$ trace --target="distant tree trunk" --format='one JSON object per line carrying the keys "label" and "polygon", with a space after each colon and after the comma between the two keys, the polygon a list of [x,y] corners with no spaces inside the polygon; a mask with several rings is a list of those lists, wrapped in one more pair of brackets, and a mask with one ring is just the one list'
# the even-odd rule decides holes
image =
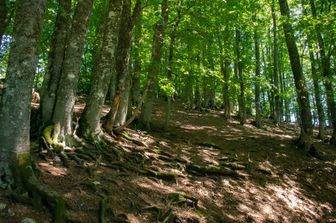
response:
{"label": "distant tree trunk", "polygon": [[118,44],[116,54],[116,88],[114,97],[113,97],[110,110],[106,117],[104,124],[104,128],[111,133],[114,127],[118,124],[118,126],[123,125],[126,120],[123,121],[119,119],[118,122],[119,123],[115,122],[118,112],[126,112],[126,114],[121,114],[117,116],[121,117],[125,117],[126,118],[128,109],[128,102],[129,92],[125,92],[130,90],[127,86],[129,79],[128,80],[129,72],[129,62],[130,58],[131,42],[132,38],[131,33],[136,19],[139,15],[141,10],[141,5],[139,0],[137,2],[133,11],[133,15],[131,15],[131,0],[125,0],[123,6],[121,20],[118,40]]}
{"label": "distant tree trunk", "polygon": [[142,9],[141,11],[138,18],[135,24],[134,39],[134,44],[133,48],[134,54],[133,52],[134,58],[134,66],[132,78],[131,96],[132,98],[132,105],[137,106],[139,105],[141,93],[140,95],[140,80],[142,68],[141,52],[142,32]]}
{"label": "distant tree trunk", "polygon": [[40,94],[41,98],[40,105],[41,121],[40,119],[42,125],[50,124],[52,118],[55,105],[57,90],[61,76],[63,63],[64,59],[64,54],[67,42],[67,35],[71,25],[70,18],[71,20],[71,0],[59,0],[59,5],[58,12],[56,20],[55,27],[52,38],[51,49],[48,56],[48,62],[47,71],[45,76],[43,82]]}
{"label": "distant tree trunk", "polygon": [[286,20],[283,21],[283,26],[287,47],[290,59],[291,66],[294,78],[295,85],[297,93],[297,99],[299,107],[300,120],[301,132],[299,140],[299,146],[303,148],[305,151],[309,151],[312,147],[312,140],[311,138],[313,133],[312,122],[312,116],[310,110],[309,99],[309,95],[306,86],[305,80],[302,69],[299,55],[295,40],[295,36],[291,24],[289,23],[290,19],[288,4],[286,0],[279,0],[280,9],[282,16],[286,17]]}
{"label": "distant tree trunk", "polygon": [[241,41],[241,37],[240,30],[237,28],[235,32],[235,41],[236,47],[235,52],[236,50],[236,56],[235,69],[236,75],[239,81],[240,89],[240,93],[238,97],[239,110],[239,114],[240,124],[245,124],[246,120],[246,114],[245,95],[245,88],[243,72],[243,64],[241,56],[240,57],[241,52],[240,45]]}
{"label": "distant tree trunk", "polygon": [[6,0],[0,0],[0,45],[1,47],[2,39],[2,38],[6,29],[7,12]]}
{"label": "distant tree trunk", "polygon": [[[173,76],[173,65],[174,51],[175,43],[177,35],[177,29],[181,20],[182,16],[181,11],[181,7],[182,1],[180,0],[178,2],[177,12],[177,16],[175,20],[175,23],[173,24],[172,31],[170,38],[169,49],[168,61],[167,68],[168,66],[167,73],[167,77],[168,81],[172,82]],[[170,120],[172,103],[173,95],[174,92],[173,91],[171,95],[167,95],[167,101],[165,117],[165,122],[164,127],[167,128]]]}
{"label": "distant tree trunk", "polygon": [[[318,74],[316,68],[316,61],[315,56],[310,43],[309,44],[309,53],[311,65],[311,70],[313,82],[315,99],[317,111],[318,118],[319,128],[318,138],[323,139],[325,138],[325,114],[323,109],[323,105],[321,95],[321,91],[319,83],[319,79]],[[308,42],[310,42],[309,36],[308,38]]]}
{"label": "distant tree trunk", "polygon": [[260,76],[260,55],[259,36],[257,26],[255,26],[254,31],[254,35],[255,53],[255,63],[256,68],[255,75],[256,78],[255,83],[255,122],[256,127],[260,128],[262,124],[261,121],[260,100]]}
{"label": "distant tree trunk", "polygon": [[157,22],[156,24],[153,38],[152,55],[151,63],[148,74],[148,81],[150,81],[150,85],[147,99],[142,109],[139,121],[145,127],[149,130],[151,125],[153,105],[155,97],[156,82],[156,77],[160,72],[162,52],[165,30],[165,26],[168,21],[168,0],[162,0],[161,7],[161,14],[162,20]]}
{"label": "distant tree trunk", "polygon": [[[333,80],[332,73],[330,64],[330,60],[331,56],[330,53],[326,52],[325,45],[325,41],[324,41],[322,33],[319,26],[316,26],[316,32],[318,44],[318,48],[320,53],[321,59],[321,68],[322,74],[324,78],[324,84],[326,92],[326,97],[329,113],[330,113],[331,121],[333,128],[333,132],[332,137],[330,141],[331,144],[335,144],[336,146],[336,109],[335,94],[333,89],[332,78]],[[313,17],[316,18],[317,16],[314,0],[310,0],[310,4]]]}
{"label": "distant tree trunk", "polygon": [[87,101],[85,108],[79,120],[78,134],[86,136],[84,137],[100,134],[101,130],[100,120],[102,107],[103,106],[108,89],[110,80],[111,80],[112,70],[115,69],[115,59],[116,51],[118,40],[118,33],[120,25],[120,21],[122,8],[122,0],[109,0],[109,9],[106,16],[104,27],[104,32],[101,47],[100,53],[98,57],[94,74],[93,81],[89,95]]}
{"label": "distant tree trunk", "polygon": [[[13,34],[13,41],[11,48],[8,68],[2,98],[0,105],[0,160],[2,168],[6,166],[12,170],[12,176],[18,186],[25,186],[28,176],[24,175],[27,167],[31,165],[30,154],[30,113],[32,90],[34,77],[38,60],[38,48],[42,26],[43,17],[46,4],[46,0],[16,0],[16,19]],[[13,182],[5,182],[9,188]],[[1,180],[6,179],[10,179],[3,176]]]}
{"label": "distant tree trunk", "polygon": [[60,125],[60,141],[64,142],[67,138],[73,134],[72,121],[72,112],[75,102],[81,62],[84,49],[85,35],[87,30],[88,22],[92,10],[93,0],[79,0],[73,18],[71,29],[67,41],[67,46],[65,50],[61,76],[57,91],[55,107],[53,113],[52,122]]}
{"label": "distant tree trunk", "polygon": [[274,111],[273,116],[275,125],[279,125],[280,121],[280,99],[279,82],[278,78],[279,74],[278,70],[278,45],[277,28],[277,24],[275,11],[274,6],[275,8],[274,0],[272,0],[272,5],[271,7],[272,11],[273,31],[273,68],[274,92],[273,91],[274,97]]}

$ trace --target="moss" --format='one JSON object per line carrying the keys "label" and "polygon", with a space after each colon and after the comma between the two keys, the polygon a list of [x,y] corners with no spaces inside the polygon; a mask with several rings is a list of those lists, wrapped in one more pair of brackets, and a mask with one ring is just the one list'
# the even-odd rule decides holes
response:
{"label": "moss", "polygon": [[31,164],[31,157],[29,153],[23,153],[18,155],[18,166],[21,179],[24,187],[28,192],[32,198],[32,200],[34,207],[39,208],[42,204],[42,202],[46,204],[50,207],[53,212],[54,219],[53,222],[56,223],[63,223],[64,221],[65,203],[63,197],[54,191],[49,188],[48,186],[43,184],[39,182],[34,173]]}
{"label": "moss", "polygon": [[49,145],[53,145],[54,141],[53,137],[52,139],[52,134],[54,127],[54,125],[51,125],[47,126],[45,129],[44,127],[43,133],[42,133],[45,140]]}

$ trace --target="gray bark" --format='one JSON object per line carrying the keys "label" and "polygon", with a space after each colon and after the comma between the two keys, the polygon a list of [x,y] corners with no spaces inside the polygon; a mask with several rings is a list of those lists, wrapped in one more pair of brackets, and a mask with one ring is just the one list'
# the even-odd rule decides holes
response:
{"label": "gray bark", "polygon": [[65,52],[61,76],[60,81],[57,92],[57,97],[54,111],[53,115],[52,122],[56,124],[60,124],[61,130],[60,136],[64,138],[59,139],[65,141],[65,137],[73,134],[72,123],[72,111],[74,106],[80,70],[81,61],[84,49],[85,36],[87,29],[88,22],[92,9],[93,4],[93,0],[79,0],[76,9],[73,19],[72,26],[68,37],[67,46]]}
{"label": "gray bark", "polygon": [[50,124],[55,106],[57,90],[61,76],[64,57],[64,52],[66,47],[68,30],[69,30],[71,23],[71,0],[59,0],[59,5],[58,12],[56,20],[55,29],[53,33],[51,49],[48,56],[48,63],[47,72],[44,78],[40,94],[41,98],[40,106],[41,118],[42,125]]}
{"label": "gray bark", "polygon": [[37,64],[38,47],[46,3],[46,0],[18,0],[16,3],[16,21],[14,26],[13,39],[11,49],[4,90],[0,105],[0,161],[6,163],[16,169],[17,161],[22,156],[29,156],[30,147],[29,146],[30,141],[29,137],[30,123],[30,107],[32,87]]}
{"label": "gray bark", "polygon": [[307,89],[305,80],[302,69],[299,55],[295,40],[295,36],[291,24],[289,23],[290,19],[289,10],[287,0],[279,0],[281,14],[287,19],[282,23],[283,27],[287,46],[288,51],[296,89],[299,108],[301,132],[299,142],[299,146],[306,150],[310,150],[312,145],[312,140],[311,138],[313,133],[312,122],[312,117],[310,109],[309,99],[309,95]]}
{"label": "gray bark", "polygon": [[[118,44],[116,54],[116,71],[117,79],[116,85],[115,94],[112,100],[111,108],[106,118],[104,123],[104,127],[108,132],[112,132],[113,128],[116,124],[115,122],[118,112],[123,112],[123,111],[127,112],[127,109],[119,109],[120,103],[121,101],[124,102],[128,99],[129,93],[125,93],[125,91],[128,91],[127,87],[127,83],[129,74],[129,65],[131,45],[132,38],[131,37],[131,33],[136,19],[139,15],[141,10],[141,5],[139,0],[137,1],[131,16],[131,0],[125,0],[123,6],[120,27],[119,33]],[[118,125],[123,125],[124,123],[119,122]],[[128,107],[128,103],[124,106]],[[126,112],[125,118],[128,114]],[[126,98],[122,97],[128,97]]]}
{"label": "gray bark", "polygon": [[115,68],[115,53],[117,46],[118,40],[118,36],[120,24],[120,19],[122,8],[122,0],[110,0],[108,13],[106,17],[103,39],[99,58],[96,65],[95,72],[93,75],[93,81],[90,93],[87,99],[87,103],[79,121],[79,135],[98,134],[101,132],[100,119],[102,107],[104,103],[113,71]]}

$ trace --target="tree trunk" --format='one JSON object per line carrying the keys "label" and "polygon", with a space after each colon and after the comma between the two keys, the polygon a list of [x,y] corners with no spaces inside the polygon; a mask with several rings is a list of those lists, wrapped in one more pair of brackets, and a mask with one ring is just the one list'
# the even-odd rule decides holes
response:
{"label": "tree trunk", "polygon": [[289,23],[290,19],[288,4],[286,0],[279,0],[281,14],[287,19],[282,22],[288,51],[296,89],[299,108],[301,132],[299,142],[299,146],[303,148],[305,151],[309,151],[312,147],[312,139],[311,139],[313,131],[312,124],[312,118],[310,110],[309,99],[309,95],[306,86],[305,80],[302,69],[299,55],[295,40],[295,36],[291,24]]}
{"label": "tree trunk", "polygon": [[64,59],[64,52],[66,47],[68,30],[69,30],[71,23],[70,21],[71,17],[71,0],[59,0],[59,5],[58,12],[55,25],[55,29],[53,33],[51,47],[48,57],[48,61],[47,72],[44,78],[40,94],[41,98],[40,104],[41,122],[43,126],[50,124],[52,118],[55,105],[57,90],[61,76],[63,63]]}
{"label": "tree trunk", "polygon": [[[314,53],[312,50],[312,47],[310,43],[309,44],[309,53],[311,65],[311,71],[313,82],[315,99],[317,111],[318,121],[319,125],[319,129],[318,138],[320,139],[324,139],[325,137],[325,114],[323,109],[323,105],[321,95],[321,91],[319,83],[319,79],[318,74],[316,68],[316,62],[315,58]],[[310,38],[308,36],[308,42],[310,42]]]}
{"label": "tree trunk", "polygon": [[[46,2],[45,0],[17,0],[16,21],[13,34],[13,41],[11,49],[8,68],[2,98],[0,105],[0,160],[9,166],[13,168],[14,172],[17,173],[18,161],[23,157],[29,157],[30,151],[29,143],[30,121],[30,106],[34,76],[37,64],[38,47],[42,25],[43,18]],[[18,174],[14,176],[20,177]]]}
{"label": "tree trunk", "polygon": [[[332,137],[330,141],[331,144],[335,144],[336,146],[336,109],[335,94],[333,89],[332,78],[333,80],[332,73],[330,67],[330,61],[331,55],[326,52],[325,46],[325,42],[323,38],[322,33],[319,26],[316,26],[316,32],[318,44],[318,48],[320,53],[321,59],[321,64],[322,74],[324,78],[324,84],[326,92],[326,97],[329,113],[330,113],[331,121],[333,128],[333,132]],[[313,0],[310,0],[310,3],[313,17],[316,18],[317,16],[315,5]]]}
{"label": "tree trunk", "polygon": [[273,91],[274,97],[274,111],[273,116],[275,125],[279,125],[280,121],[280,99],[279,84],[278,75],[279,77],[278,66],[278,45],[277,28],[277,24],[275,11],[275,7],[274,0],[272,0],[272,5],[271,7],[272,11],[273,31],[273,73],[274,87],[273,85],[274,93]]}
{"label": "tree trunk", "polygon": [[65,206],[62,197],[55,192],[49,190],[46,186],[39,183],[34,174],[31,166],[30,147],[30,117],[32,90],[34,77],[38,60],[38,48],[42,26],[43,17],[46,4],[46,0],[18,0],[16,3],[16,21],[14,27],[13,36],[4,92],[0,105],[0,163],[2,173],[11,172],[5,176],[1,175],[1,184],[9,190],[16,188],[24,189],[32,196],[32,200],[39,204],[39,199],[43,199],[54,209],[53,223],[64,223],[64,210]]}
{"label": "tree trunk", "polygon": [[6,29],[7,10],[6,1],[7,0],[0,0],[0,45],[1,47],[2,38]]}
{"label": "tree trunk", "polygon": [[[141,9],[141,5],[139,0],[137,2],[133,11],[133,15],[131,16],[131,0],[125,0],[123,6],[121,20],[118,40],[118,44],[116,53],[116,72],[117,78],[116,89],[114,97],[113,97],[110,110],[106,117],[104,124],[104,128],[110,133],[116,125],[115,120],[118,112],[127,112],[126,108],[119,109],[120,104],[121,100],[123,102],[128,101],[127,84],[129,73],[129,64],[131,44],[131,34],[134,24],[135,19],[139,16]],[[123,125],[125,123],[121,123],[119,119],[119,125]],[[128,107],[128,103],[122,105]],[[123,115],[126,117],[127,113]],[[127,98],[122,98],[126,96]]]}
{"label": "tree trunk", "polygon": [[257,26],[255,26],[254,33],[255,54],[255,65],[256,67],[255,76],[256,77],[255,84],[255,123],[256,127],[260,128],[262,124],[261,125],[261,120],[260,101],[260,77],[260,53],[259,40],[259,36]]}
{"label": "tree trunk", "polygon": [[142,67],[141,52],[142,32],[142,9],[141,11],[135,25],[134,48],[133,46],[134,56],[134,66],[132,78],[131,97],[132,95],[132,105],[137,106],[139,105],[141,95],[140,92],[140,80]]}
{"label": "tree trunk", "polygon": [[60,125],[60,141],[65,142],[67,138],[73,134],[72,119],[72,112],[75,102],[80,70],[81,61],[84,49],[85,35],[87,30],[88,22],[92,10],[93,0],[79,0],[74,15],[71,29],[68,37],[67,46],[65,50],[61,76],[56,97],[56,102],[52,120],[53,123]]}
{"label": "tree trunk", "polygon": [[149,70],[148,77],[148,81],[150,81],[150,85],[147,99],[142,109],[139,121],[140,121],[140,124],[149,129],[151,124],[152,116],[153,105],[155,97],[156,82],[156,77],[160,72],[162,52],[165,30],[165,26],[168,21],[168,0],[162,0],[161,7],[161,14],[162,20],[156,23],[153,39],[152,54],[151,64]]}
{"label": "tree trunk", "polygon": [[84,135],[85,137],[99,134],[101,131],[100,120],[102,107],[104,104],[112,74],[112,70],[115,69],[115,59],[116,51],[118,40],[118,33],[120,25],[120,21],[122,8],[122,0],[110,0],[109,5],[109,9],[107,15],[106,15],[104,32],[99,58],[96,65],[92,86],[89,95],[87,99],[87,103],[79,121],[79,127],[78,131],[79,135]]}
{"label": "tree trunk", "polygon": [[240,124],[244,125],[246,121],[245,92],[245,88],[243,72],[243,64],[242,59],[240,56],[241,51],[240,46],[241,38],[240,29],[239,31],[237,27],[235,35],[236,53],[236,62],[235,69],[236,75],[239,81],[240,89],[240,93],[238,97],[239,110],[239,114]]}

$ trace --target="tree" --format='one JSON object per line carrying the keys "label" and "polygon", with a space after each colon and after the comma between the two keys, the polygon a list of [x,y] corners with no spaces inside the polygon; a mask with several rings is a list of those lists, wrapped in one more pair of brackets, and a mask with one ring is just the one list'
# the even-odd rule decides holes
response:
{"label": "tree", "polygon": [[155,99],[155,88],[157,81],[156,77],[160,71],[160,66],[162,54],[162,50],[164,38],[165,30],[165,26],[168,20],[168,0],[162,0],[161,7],[161,15],[162,19],[156,23],[153,38],[152,53],[151,64],[148,72],[149,90],[148,96],[144,105],[143,106],[142,111],[140,117],[140,123],[148,129],[150,129],[154,99]]}
{"label": "tree", "polygon": [[[330,60],[331,58],[334,41],[331,40],[329,50],[326,50],[326,44],[323,35],[323,33],[318,25],[317,25],[315,29],[316,35],[317,36],[318,48],[320,52],[320,60],[322,75],[324,78],[324,84],[326,92],[326,97],[329,113],[330,113],[331,121],[333,128],[333,132],[331,140],[330,138],[330,143],[336,145],[336,107],[335,96],[332,83],[332,79],[333,79],[331,70],[330,68],[331,64]],[[310,0],[310,4],[313,17],[313,18],[317,19],[317,14],[314,1]]]}
{"label": "tree", "polygon": [[271,10],[272,10],[273,31],[273,77],[274,83],[273,81],[274,97],[274,115],[273,113],[274,123],[279,126],[280,120],[280,109],[281,111],[280,104],[280,100],[279,81],[279,74],[278,69],[279,71],[278,64],[278,46],[277,27],[277,22],[275,10],[275,5],[274,0],[272,0]]}
{"label": "tree", "polygon": [[92,10],[93,0],[79,0],[74,14],[70,32],[68,33],[67,46],[65,49],[61,75],[58,86],[54,110],[53,111],[52,123],[59,125],[60,132],[59,137],[60,142],[65,142],[70,139],[73,133],[72,120],[72,111],[74,106],[80,70],[81,61],[84,49],[85,35],[86,34],[88,21]]}
{"label": "tree", "polygon": [[37,63],[38,47],[42,26],[43,17],[46,4],[46,0],[18,0],[16,3],[16,16],[13,35],[13,39],[6,79],[6,84],[0,105],[0,149],[1,171],[12,173],[4,177],[5,181],[1,180],[8,189],[23,188],[35,197],[32,199],[35,200],[37,205],[39,199],[44,199],[55,210],[54,219],[55,223],[63,223],[64,203],[60,196],[39,183],[36,178],[31,167],[30,148],[30,107],[32,87]]}
{"label": "tree", "polygon": [[47,72],[44,78],[41,90],[41,100],[40,105],[41,125],[46,125],[50,124],[53,114],[57,97],[57,89],[58,89],[61,76],[63,63],[65,54],[64,53],[66,48],[67,42],[68,31],[71,26],[71,0],[59,0],[58,12],[56,20],[55,27],[52,37],[51,49],[48,56],[48,61]]}
{"label": "tree", "polygon": [[[255,25],[254,32],[254,39],[255,49],[254,47],[255,53],[255,61],[256,65],[255,78],[256,76],[255,85],[255,123],[256,127],[260,128],[262,124],[261,121],[260,101],[260,77],[260,55],[259,36],[258,29],[257,25]],[[255,14],[254,18],[256,23],[257,23],[257,15]]]}
{"label": "tree", "polygon": [[122,8],[122,0],[109,0],[109,9],[105,19],[104,32],[99,58],[97,61],[96,67],[94,71],[94,76],[92,86],[89,95],[87,99],[87,103],[83,112],[80,117],[79,124],[78,133],[83,136],[87,138],[92,137],[101,133],[100,118],[101,111],[103,106],[108,89],[112,74],[114,68],[115,70],[115,59],[116,51],[118,40],[118,36],[120,24],[120,20]]}
{"label": "tree", "polygon": [[116,85],[116,89],[114,97],[113,97],[109,113],[107,115],[105,120],[104,125],[105,130],[111,133],[114,127],[123,125],[125,123],[126,119],[128,105],[129,87],[129,67],[131,44],[131,35],[134,24],[141,11],[141,3],[139,0],[137,1],[132,15],[131,14],[131,0],[126,0],[123,5],[121,21],[119,33],[118,44],[116,53],[116,83],[111,83]]}
{"label": "tree", "polygon": [[298,143],[299,147],[303,148],[307,152],[311,150],[313,144],[311,139],[313,132],[311,111],[310,113],[309,97],[301,65],[300,57],[298,51],[293,30],[290,21],[289,9],[288,5],[287,0],[279,0],[281,15],[285,18],[282,24],[284,32],[292,70],[297,94],[297,101],[299,106],[300,112],[300,125],[301,129],[300,136]]}
{"label": "tree", "polygon": [[6,30],[9,25],[14,13],[14,4],[13,2],[9,2],[9,6],[7,0],[0,0],[0,47],[1,45],[3,36]]}

